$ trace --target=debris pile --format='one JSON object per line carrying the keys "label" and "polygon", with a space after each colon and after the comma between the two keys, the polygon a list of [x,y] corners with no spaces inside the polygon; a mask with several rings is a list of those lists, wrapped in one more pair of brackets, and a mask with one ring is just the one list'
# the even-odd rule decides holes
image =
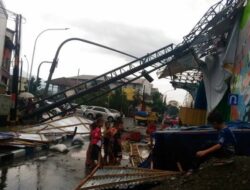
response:
{"label": "debris pile", "polygon": [[37,147],[44,145],[48,145],[53,142],[57,142],[67,135],[73,135],[77,134],[82,136],[83,135],[88,135],[90,130],[89,129],[89,125],[93,122],[91,121],[80,117],[74,116],[66,117],[55,120],[50,121],[37,125],[26,127],[10,132],[0,132],[0,147],[14,148],[18,148]]}

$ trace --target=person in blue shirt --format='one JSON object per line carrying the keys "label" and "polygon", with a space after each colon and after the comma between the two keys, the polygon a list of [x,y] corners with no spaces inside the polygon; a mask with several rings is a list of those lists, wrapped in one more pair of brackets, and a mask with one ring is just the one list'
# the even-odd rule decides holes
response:
{"label": "person in blue shirt", "polygon": [[226,125],[225,125],[222,114],[219,112],[215,111],[210,113],[207,119],[209,124],[210,123],[213,127],[214,129],[218,130],[218,138],[216,143],[209,147],[202,150],[197,151],[194,157],[191,165],[192,165],[186,174],[187,176],[192,174],[193,172],[199,168],[200,164],[212,157],[218,158],[215,164],[216,165],[221,165],[233,162],[233,156],[235,155],[236,151],[237,142],[235,136],[228,126]]}
{"label": "person in blue shirt", "polygon": [[196,156],[199,158],[205,157],[210,155],[211,154],[212,154],[217,157],[222,158],[229,158],[235,155],[236,147],[237,142],[235,137],[233,133],[225,124],[223,120],[223,118],[220,112],[215,111],[210,113],[207,120],[212,125],[214,129],[218,130],[218,139],[216,144],[206,149],[196,152]]}

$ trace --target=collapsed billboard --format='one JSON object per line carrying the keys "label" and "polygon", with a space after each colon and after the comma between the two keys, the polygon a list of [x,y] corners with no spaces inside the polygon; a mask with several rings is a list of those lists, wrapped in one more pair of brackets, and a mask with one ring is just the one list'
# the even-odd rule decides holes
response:
{"label": "collapsed billboard", "polygon": [[238,101],[237,105],[235,105],[231,106],[231,119],[233,120],[237,120],[250,121],[250,3],[248,0],[248,2],[243,12],[243,13],[240,25],[240,31],[238,40],[238,44],[236,54],[234,69],[234,74],[231,83],[231,91],[233,94],[237,94],[239,98]]}

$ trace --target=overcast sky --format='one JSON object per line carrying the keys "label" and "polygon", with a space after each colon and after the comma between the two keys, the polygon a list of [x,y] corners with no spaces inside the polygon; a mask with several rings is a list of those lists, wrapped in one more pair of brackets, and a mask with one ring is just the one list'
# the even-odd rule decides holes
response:
{"label": "overcast sky", "polygon": [[[35,39],[42,30],[49,28],[63,28],[67,27],[71,30],[63,31],[49,31],[40,36],[37,43],[33,69],[33,74],[36,75],[38,65],[42,61],[52,61],[57,48],[61,42],[68,38],[75,37],[83,38],[93,41],[127,52],[136,56],[142,56],[168,44],[181,42],[183,36],[189,32],[210,6],[217,2],[217,0],[117,0],[21,0],[3,0],[7,9],[22,15],[26,19],[23,21],[22,40],[22,56],[26,55],[30,63]],[[59,55],[59,64],[54,73],[53,78],[75,76],[80,68],[80,74],[89,74],[98,75],[124,64],[131,60],[130,58],[117,54],[80,42],[74,41],[65,45]],[[152,83],[163,93],[167,92],[168,100],[173,99],[182,102],[186,92],[182,90],[173,91],[169,81],[165,79],[157,79],[156,75],[153,75],[155,81]],[[40,75],[43,79],[47,79],[50,65],[43,65],[41,71]],[[28,70],[26,61],[24,64],[24,70]],[[13,25],[13,21],[9,20],[9,26]]]}

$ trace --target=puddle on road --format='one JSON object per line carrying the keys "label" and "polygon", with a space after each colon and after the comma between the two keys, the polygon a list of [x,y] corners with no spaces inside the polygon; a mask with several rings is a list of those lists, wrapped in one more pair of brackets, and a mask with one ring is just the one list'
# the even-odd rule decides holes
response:
{"label": "puddle on road", "polygon": [[44,161],[33,160],[25,161],[17,166],[11,165],[7,167],[3,166],[0,169],[0,190],[49,190],[56,189],[65,190],[74,189],[78,184],[80,180],[84,178],[85,174],[85,167],[84,169],[85,157],[86,151],[82,149],[72,151],[67,154],[56,154],[53,156],[48,158]]}

